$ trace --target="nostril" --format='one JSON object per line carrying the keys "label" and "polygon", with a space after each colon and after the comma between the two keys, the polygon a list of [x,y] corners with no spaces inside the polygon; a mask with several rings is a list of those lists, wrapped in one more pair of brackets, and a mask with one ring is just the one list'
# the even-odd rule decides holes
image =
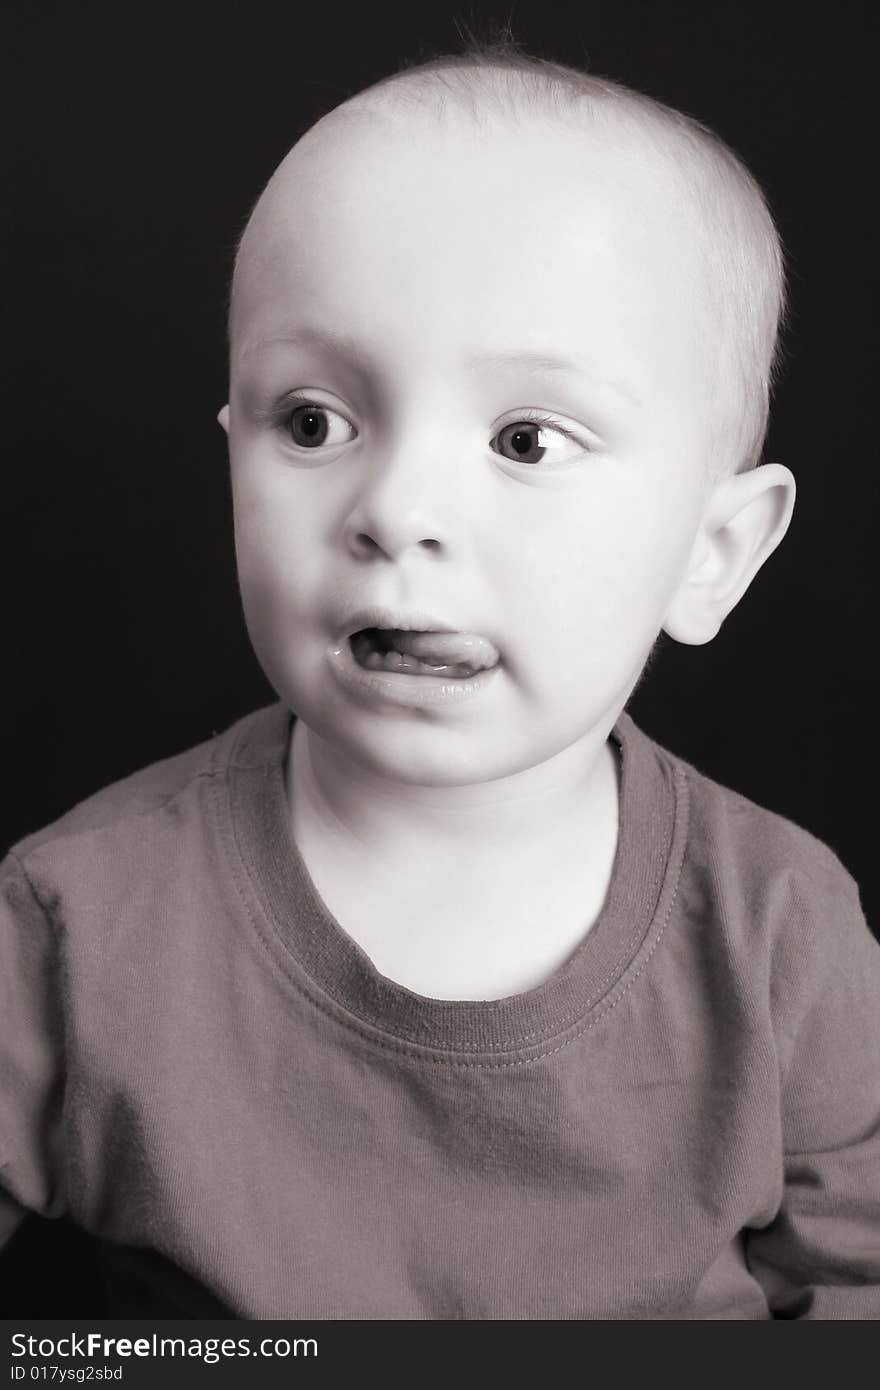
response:
{"label": "nostril", "polygon": [[377,527],[368,532],[352,528],[347,534],[347,543],[353,552],[362,557],[378,554],[393,558],[412,547],[425,548],[434,551],[443,549],[443,541],[434,536],[419,537],[418,530],[402,525],[400,528],[389,526],[386,532],[383,528]]}

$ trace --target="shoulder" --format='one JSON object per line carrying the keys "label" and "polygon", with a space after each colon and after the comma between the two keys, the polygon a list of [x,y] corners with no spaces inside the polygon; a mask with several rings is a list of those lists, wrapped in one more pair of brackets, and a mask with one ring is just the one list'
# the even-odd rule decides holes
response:
{"label": "shoulder", "polygon": [[639,729],[627,718],[629,734],[644,741],[672,778],[683,788],[687,801],[690,850],[712,860],[722,859],[725,863],[738,866],[741,871],[759,878],[781,866],[797,870],[816,886],[852,883],[852,878],[833,849],[809,830],[795,821],[751,799],[743,793],[719,782]]}
{"label": "shoulder", "polygon": [[10,848],[5,864],[16,865],[38,884],[51,867],[71,866],[82,860],[92,866],[123,851],[150,853],[148,847],[162,831],[178,837],[186,822],[200,811],[202,786],[224,775],[243,744],[247,744],[279,707],[271,706],[242,717],[224,731],[174,755],[153,762],[87,796],[54,821],[20,839]]}
{"label": "shoulder", "polygon": [[800,823],[717,781],[681,758],[675,758],[687,782],[690,807],[691,843],[714,862],[737,866],[739,873],[755,884],[782,870],[796,873],[815,891],[839,891],[853,885],[853,879],[833,848]]}
{"label": "shoulder", "polygon": [[696,917],[714,923],[720,935],[736,953],[754,953],[771,962],[771,969],[797,969],[796,960],[829,966],[847,934],[867,935],[856,883],[834,849],[802,825],[723,784],[638,730],[674,780],[685,805],[687,828],[681,874],[681,894],[686,910]]}
{"label": "shoulder", "polygon": [[622,715],[619,730],[628,739],[635,739],[659,763],[668,778],[682,788],[687,804],[690,851],[716,860],[719,856],[760,877],[781,864],[796,869],[811,879],[815,884],[853,882],[852,878],[833,849],[809,830],[792,819],[756,802],[743,793],[721,783],[657,741],[636,725],[628,715]]}

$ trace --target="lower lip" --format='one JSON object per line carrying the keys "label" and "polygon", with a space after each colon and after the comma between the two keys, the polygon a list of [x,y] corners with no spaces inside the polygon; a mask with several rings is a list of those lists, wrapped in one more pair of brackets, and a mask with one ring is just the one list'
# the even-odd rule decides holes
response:
{"label": "lower lip", "polygon": [[372,670],[361,667],[354,656],[347,638],[331,648],[328,655],[332,670],[345,689],[370,701],[378,700],[402,706],[430,706],[455,704],[475,698],[486,689],[498,672],[501,662],[468,678],[453,678]]}

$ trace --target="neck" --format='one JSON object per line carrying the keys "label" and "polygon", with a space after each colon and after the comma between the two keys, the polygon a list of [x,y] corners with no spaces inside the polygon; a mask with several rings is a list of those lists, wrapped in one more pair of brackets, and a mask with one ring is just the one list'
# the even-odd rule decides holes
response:
{"label": "neck", "polygon": [[615,821],[618,797],[618,766],[616,752],[602,730],[595,731],[541,764],[485,783],[457,786],[423,786],[386,779],[317,736],[301,720],[295,720],[286,769],[287,794],[295,840],[301,841],[308,829],[317,829],[339,849],[374,856],[389,850],[429,849],[434,861],[458,860],[478,842],[483,865],[495,859],[508,863],[548,862],[578,845],[583,853],[585,830]]}

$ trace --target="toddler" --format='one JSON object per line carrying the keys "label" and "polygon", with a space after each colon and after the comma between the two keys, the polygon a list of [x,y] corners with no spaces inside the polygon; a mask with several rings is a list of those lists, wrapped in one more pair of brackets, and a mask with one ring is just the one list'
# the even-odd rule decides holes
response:
{"label": "toddler", "polygon": [[787,468],[761,460],[783,287],[781,248],[760,190],[736,157],[699,123],[613,82],[492,46],[409,68],[343,103],[299,139],[262,192],[240,240],[230,297],[230,396],[217,417],[228,436],[240,585],[249,636],[278,700],[201,745],[108,787],[12,849],[3,864],[0,1240],[30,1211],[69,1218],[100,1240],[113,1316],[438,1320],[877,1318],[880,1312],[880,952],[861,915],[856,887],[833,853],[804,830],[708,779],[643,734],[624,710],[660,632],[690,645],[709,642],[787,531],[796,487]]}

